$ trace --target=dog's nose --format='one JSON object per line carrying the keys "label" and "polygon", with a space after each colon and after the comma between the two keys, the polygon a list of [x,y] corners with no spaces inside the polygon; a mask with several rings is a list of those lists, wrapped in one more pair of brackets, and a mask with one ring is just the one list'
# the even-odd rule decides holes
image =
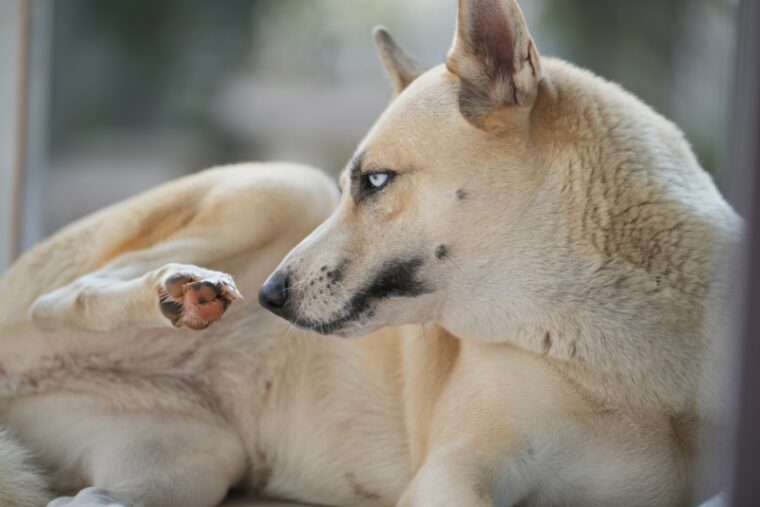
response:
{"label": "dog's nose", "polygon": [[259,301],[262,306],[272,312],[287,319],[288,287],[288,278],[277,272],[275,272],[268,278],[259,291]]}

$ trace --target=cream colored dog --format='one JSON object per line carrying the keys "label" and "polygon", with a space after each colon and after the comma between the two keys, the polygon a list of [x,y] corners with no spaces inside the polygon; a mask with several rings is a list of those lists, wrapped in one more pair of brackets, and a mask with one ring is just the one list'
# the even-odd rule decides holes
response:
{"label": "cream colored dog", "polygon": [[[290,165],[247,165],[215,169],[166,185],[74,224],[25,255],[0,281],[0,342],[2,422],[31,452],[54,492],[75,494],[52,501],[52,506],[214,506],[234,487],[327,505],[470,506],[520,505],[637,506],[687,505],[696,500],[697,465],[707,429],[719,421],[727,275],[721,270],[740,234],[740,221],[698,164],[678,129],[620,88],[561,61],[540,57],[514,0],[461,0],[455,42],[445,64],[425,72],[380,29],[375,36],[398,93],[340,178],[342,198],[327,177],[312,169]],[[29,459],[8,438],[0,453],[0,503],[31,507],[44,503],[39,474],[25,467]],[[265,282],[259,296],[262,305],[305,330],[298,330],[257,306],[250,297],[289,249],[310,232]],[[350,341],[313,332],[344,336],[372,335]]]}

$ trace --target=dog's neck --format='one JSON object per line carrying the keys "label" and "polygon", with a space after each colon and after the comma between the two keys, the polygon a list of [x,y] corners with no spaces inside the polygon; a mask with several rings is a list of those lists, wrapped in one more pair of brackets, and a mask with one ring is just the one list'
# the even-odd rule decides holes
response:
{"label": "dog's neck", "polygon": [[556,298],[556,293],[545,300],[526,298],[516,301],[505,298],[494,298],[484,311],[484,305],[453,315],[440,324],[449,332],[462,340],[473,343],[506,343],[543,357],[567,375],[568,380],[584,392],[584,396],[605,407],[678,412],[692,410],[695,401],[701,366],[685,369],[689,363],[672,361],[680,352],[671,348],[666,350],[663,344],[672,343],[674,334],[699,337],[703,332],[701,322],[688,322],[663,313],[646,315],[640,301],[629,302],[622,297],[616,298],[601,291],[597,296],[585,301],[581,298]]}

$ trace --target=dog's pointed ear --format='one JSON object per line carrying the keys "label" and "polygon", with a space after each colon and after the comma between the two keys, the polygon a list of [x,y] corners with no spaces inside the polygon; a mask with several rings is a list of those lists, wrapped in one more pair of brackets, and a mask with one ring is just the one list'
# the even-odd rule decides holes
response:
{"label": "dog's pointed ear", "polygon": [[410,83],[427,70],[421,62],[401,48],[395,41],[387,30],[383,26],[378,26],[373,29],[373,37],[378,50],[389,75],[393,82],[395,95],[401,93]]}
{"label": "dog's pointed ear", "polygon": [[510,105],[531,106],[535,100],[541,75],[539,56],[529,32],[523,15],[515,0],[459,0],[455,40],[446,60],[447,69],[461,78],[463,87],[469,95],[470,106],[491,109]]}

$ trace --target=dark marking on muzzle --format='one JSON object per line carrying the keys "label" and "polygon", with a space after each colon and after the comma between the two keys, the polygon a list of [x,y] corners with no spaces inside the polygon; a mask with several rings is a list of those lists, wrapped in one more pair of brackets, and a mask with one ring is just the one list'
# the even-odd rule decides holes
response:
{"label": "dark marking on muzzle", "polygon": [[348,263],[347,259],[342,259],[332,270],[325,272],[330,285],[342,281],[344,274],[345,268]]}
{"label": "dark marking on muzzle", "polygon": [[363,311],[370,301],[392,297],[413,297],[430,291],[423,282],[417,279],[418,272],[425,262],[421,257],[404,260],[396,259],[385,263],[371,281],[353,297],[349,306],[352,311]]}
{"label": "dark marking on muzzle", "polygon": [[[330,334],[340,330],[348,324],[361,318],[369,316],[373,311],[373,303],[380,300],[396,297],[412,297],[431,292],[431,288],[417,277],[418,273],[424,262],[423,258],[416,257],[409,259],[394,259],[383,264],[380,269],[365,286],[358,290],[340,312],[340,316],[327,322],[304,321],[296,318],[291,320],[294,324],[314,330],[322,334]],[[342,276],[342,269],[339,269],[339,275]]]}

